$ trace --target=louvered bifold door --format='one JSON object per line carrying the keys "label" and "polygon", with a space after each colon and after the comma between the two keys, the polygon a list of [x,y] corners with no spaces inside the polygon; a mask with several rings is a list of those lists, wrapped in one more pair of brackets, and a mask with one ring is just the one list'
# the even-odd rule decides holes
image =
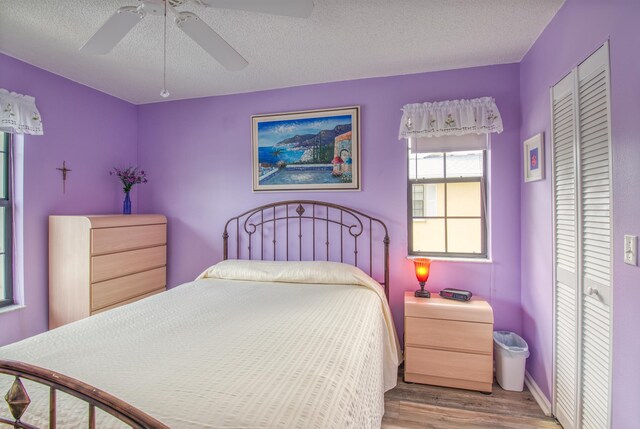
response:
{"label": "louvered bifold door", "polygon": [[565,429],[610,429],[611,379],[612,222],[609,55],[608,42],[551,89],[552,104],[554,217],[555,342],[554,347],[554,413]]}
{"label": "louvered bifold door", "polygon": [[577,68],[579,104],[578,112],[578,142],[581,221],[582,329],[581,338],[582,346],[581,427],[588,429],[609,428],[611,360],[611,313],[610,309],[612,289],[611,199],[610,109],[609,104],[608,45],[604,45]]}
{"label": "louvered bifold door", "polygon": [[577,396],[579,373],[578,360],[578,308],[579,304],[578,281],[577,212],[576,175],[574,74],[573,72],[552,88],[552,148],[554,185],[555,267],[555,379],[555,415],[565,429],[577,429]]}

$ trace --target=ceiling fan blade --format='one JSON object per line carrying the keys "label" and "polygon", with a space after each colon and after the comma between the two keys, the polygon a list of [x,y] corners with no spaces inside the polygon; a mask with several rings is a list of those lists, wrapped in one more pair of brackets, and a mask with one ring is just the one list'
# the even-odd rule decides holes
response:
{"label": "ceiling fan blade", "polygon": [[304,18],[309,18],[314,6],[313,0],[200,0],[200,2],[206,5],[217,8],[242,10],[254,12],[270,14]]}
{"label": "ceiling fan blade", "polygon": [[81,51],[92,54],[108,54],[140,20],[145,16],[144,12],[133,6],[120,7],[80,49]]}
{"label": "ceiling fan blade", "polygon": [[224,67],[229,70],[239,70],[247,66],[248,62],[219,35],[195,14],[188,12],[181,12],[176,14],[176,25]]}

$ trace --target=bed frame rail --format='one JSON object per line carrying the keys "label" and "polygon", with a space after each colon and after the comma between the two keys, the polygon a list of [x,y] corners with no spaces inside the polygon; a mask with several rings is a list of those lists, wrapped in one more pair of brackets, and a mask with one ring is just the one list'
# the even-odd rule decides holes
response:
{"label": "bed frame rail", "polygon": [[[372,277],[382,274],[383,279],[378,281],[384,288],[387,301],[389,297],[389,245],[390,241],[387,228],[384,222],[359,211],[336,204],[311,200],[290,200],[276,202],[251,209],[228,220],[225,225],[223,235],[223,259],[227,260],[235,253],[235,259],[276,260],[320,260],[346,262],[361,268]],[[381,257],[383,269],[382,273],[374,271],[374,259],[379,260]],[[373,243],[379,239],[382,245],[382,251],[377,255]],[[233,242],[234,252],[230,252],[230,241]]]}
{"label": "bed frame rail", "polygon": [[15,428],[37,429],[37,427],[21,421],[21,417],[30,405],[31,401],[21,379],[29,380],[49,387],[49,429],[56,429],[56,400],[57,392],[60,391],[86,402],[90,429],[96,428],[96,408],[103,410],[129,426],[138,429],[169,429],[169,427],[145,413],[108,393],[75,379],[53,371],[21,362],[6,360],[0,360],[0,373],[16,377],[5,398],[13,419],[0,416],[0,423],[4,423]]}

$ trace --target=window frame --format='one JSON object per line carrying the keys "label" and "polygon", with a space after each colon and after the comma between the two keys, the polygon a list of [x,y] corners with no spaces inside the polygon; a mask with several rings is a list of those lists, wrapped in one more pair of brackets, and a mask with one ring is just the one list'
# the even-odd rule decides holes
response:
{"label": "window frame", "polygon": [[[407,157],[407,193],[408,197],[407,201],[408,207],[407,213],[408,251],[408,256],[417,256],[432,257],[442,259],[488,259],[488,231],[487,214],[488,198],[486,181],[487,173],[487,149],[481,150],[482,154],[483,173],[481,177],[460,177],[448,178],[446,165],[447,161],[447,154],[457,152],[455,151],[438,151],[433,153],[443,153],[443,178],[419,179],[411,179],[409,174],[411,158],[410,155],[410,148],[408,148]],[[478,219],[478,216],[447,216],[447,183],[473,183],[480,182],[481,202],[480,218],[481,222],[481,253],[443,252],[424,252],[413,250],[413,219],[444,219],[445,249],[448,249],[448,227],[447,223],[448,219]],[[425,216],[426,210],[424,210],[423,215],[419,217],[413,216],[413,185],[426,185],[429,184],[443,184],[444,192],[444,216]]]}
{"label": "window frame", "polygon": [[0,207],[5,207],[5,225],[0,225],[4,230],[5,267],[4,272],[5,277],[4,282],[4,292],[5,298],[0,300],[0,308],[9,306],[14,304],[13,277],[13,215],[12,186],[13,171],[12,166],[12,134],[8,133],[2,133],[2,138],[0,152],[4,152],[6,165],[5,172],[6,176],[5,185],[5,192],[6,198],[0,198]]}

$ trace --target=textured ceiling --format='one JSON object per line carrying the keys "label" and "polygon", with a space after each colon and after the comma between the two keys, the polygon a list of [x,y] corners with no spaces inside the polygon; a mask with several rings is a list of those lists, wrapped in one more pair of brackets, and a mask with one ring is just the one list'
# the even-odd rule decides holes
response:
{"label": "textured ceiling", "polygon": [[[235,93],[324,82],[459,68],[519,61],[562,4],[562,0],[315,0],[315,7],[310,19],[301,19],[203,7],[193,2],[179,9],[195,12],[249,61],[249,66],[238,72],[227,71],[177,28],[171,24],[168,33],[167,86],[171,93],[169,100]],[[0,51],[14,57],[81,83],[137,104],[161,101],[159,92],[162,87],[162,17],[148,16],[129,33],[111,53],[104,56],[92,56],[80,52],[79,48],[118,7],[139,4],[133,0],[0,0]]]}

